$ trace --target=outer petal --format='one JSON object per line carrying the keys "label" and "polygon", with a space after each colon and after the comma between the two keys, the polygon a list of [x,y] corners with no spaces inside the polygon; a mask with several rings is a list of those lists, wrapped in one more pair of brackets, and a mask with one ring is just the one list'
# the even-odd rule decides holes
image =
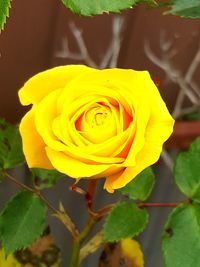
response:
{"label": "outer petal", "polygon": [[68,156],[63,152],[55,151],[48,147],[46,147],[46,151],[49,158],[54,168],[63,173],[73,178],[84,178],[91,177],[98,174],[103,172],[109,168],[110,168],[110,163],[109,165],[95,164],[92,165],[86,164],[80,161]]}
{"label": "outer petal", "polygon": [[68,65],[66,66],[62,66],[53,68],[40,73],[34,76],[28,80],[25,84],[19,91],[19,96],[21,104],[24,105],[35,104],[39,102],[52,91],[57,89],[62,88],[74,78],[77,76],[81,75],[85,73],[94,70],[90,68],[83,65]]}
{"label": "outer petal", "polygon": [[23,149],[27,162],[28,166],[31,168],[37,167],[42,168],[53,169],[53,167],[48,158],[46,154],[45,147],[45,145],[42,139],[36,130],[34,120],[35,115],[35,111],[33,107],[23,118],[19,126],[21,137],[22,135]]}
{"label": "outer petal", "polygon": [[171,134],[173,129],[173,121],[172,119],[168,121],[168,123],[164,122],[159,124],[151,125],[148,126],[145,136],[145,144],[141,151],[137,154],[136,158],[136,162],[134,167],[128,167],[123,171],[107,178],[104,186],[107,190],[109,192],[113,192],[115,188],[116,189],[123,187],[139,174],[140,172],[149,166],[155,163],[159,158],[162,150],[162,146],[163,144],[168,138]]}
{"label": "outer petal", "polygon": [[62,90],[58,89],[59,90],[55,90],[52,92],[41,101],[37,106],[35,114],[35,125],[38,132],[44,141],[47,146],[49,146],[54,149],[59,151],[60,150],[64,151],[66,148],[66,146],[53,134],[52,127],[53,120],[56,118],[57,114],[57,109],[56,107],[57,99],[59,95]]}
{"label": "outer petal", "polygon": [[120,188],[124,186],[129,182],[138,174],[147,167],[155,163],[159,159],[162,149],[163,143],[168,139],[171,134],[173,130],[174,121],[169,113],[165,104],[160,95],[158,90],[149,76],[148,72],[142,72],[139,74],[138,72],[138,83],[145,85],[141,89],[141,94],[143,94],[144,101],[149,107],[150,112],[150,116],[145,132],[145,138],[144,145],[141,150],[137,154],[136,159],[135,166],[131,167],[127,167],[125,170],[120,173],[114,175],[107,178],[104,186],[109,192],[113,192],[114,189]]}

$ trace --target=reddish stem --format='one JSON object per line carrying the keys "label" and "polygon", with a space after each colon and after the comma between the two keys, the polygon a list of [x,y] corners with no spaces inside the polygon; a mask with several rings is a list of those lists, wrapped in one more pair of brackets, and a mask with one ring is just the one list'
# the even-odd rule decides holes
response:
{"label": "reddish stem", "polygon": [[92,209],[94,196],[95,192],[96,184],[96,180],[94,179],[92,181],[91,179],[88,183],[88,186],[86,196],[85,194],[86,206],[87,204],[88,209]]}
{"label": "reddish stem", "polygon": [[[145,203],[142,202],[137,204],[137,206],[140,208],[157,207],[175,207],[179,205],[181,203]],[[104,207],[97,211],[97,219],[99,220],[108,214],[114,206],[116,204],[111,204],[109,205],[108,205]]]}
{"label": "reddish stem", "polygon": [[97,211],[97,220],[99,220],[109,213],[114,206],[116,204],[110,204],[102,208]]}
{"label": "reddish stem", "polygon": [[69,187],[70,190],[74,192],[78,193],[84,196],[86,204],[87,209],[90,215],[95,218],[97,217],[97,213],[93,211],[93,202],[94,196],[96,185],[96,180],[89,180],[88,182],[88,186],[87,191],[84,190],[76,185],[76,183]]}
{"label": "reddish stem", "polygon": [[95,180],[91,180],[88,182],[88,186],[87,191],[85,195],[85,198],[87,209],[90,215],[94,218],[98,217],[97,216],[97,213],[93,211],[93,204],[94,196],[95,192],[96,184],[97,181]]}
{"label": "reddish stem", "polygon": [[181,203],[138,203],[138,207],[140,208],[151,207],[175,207],[179,205]]}

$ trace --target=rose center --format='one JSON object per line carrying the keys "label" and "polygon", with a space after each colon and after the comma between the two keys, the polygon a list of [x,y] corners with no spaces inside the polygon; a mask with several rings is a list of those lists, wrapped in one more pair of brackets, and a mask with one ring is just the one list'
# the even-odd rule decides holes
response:
{"label": "rose center", "polygon": [[79,119],[76,124],[76,129],[80,132],[78,133],[91,142],[97,144],[103,142],[116,135],[116,123],[115,118],[111,109],[111,108],[105,105],[99,103],[95,103],[95,105],[92,105],[91,108],[84,112],[84,113]]}
{"label": "rose center", "polygon": [[95,124],[97,126],[102,126],[105,122],[107,118],[107,112],[100,112],[96,113],[94,117],[93,124]]}

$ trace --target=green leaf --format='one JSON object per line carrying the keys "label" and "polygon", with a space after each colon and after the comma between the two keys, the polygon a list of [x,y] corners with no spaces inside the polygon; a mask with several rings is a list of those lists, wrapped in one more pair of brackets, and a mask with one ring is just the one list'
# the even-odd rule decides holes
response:
{"label": "green leaf", "polygon": [[32,168],[31,171],[33,175],[33,178],[37,187],[39,187],[41,189],[49,188],[55,185],[59,178],[60,178],[64,175],[63,174],[55,170],[51,170],[39,168]]}
{"label": "green leaf", "polygon": [[122,239],[133,237],[137,235],[142,231],[143,231],[148,221],[148,214],[146,210],[147,209],[141,209],[137,207],[137,205],[130,203],[125,202],[121,202],[114,207],[109,214],[106,219],[103,228],[103,239],[107,242],[113,242],[118,241]]}
{"label": "green leaf", "polygon": [[200,154],[200,137],[197,137],[190,145],[189,149],[190,151],[195,152]]}
{"label": "green leaf", "polygon": [[6,23],[6,18],[8,17],[9,13],[9,9],[11,5],[10,6],[11,0],[0,0],[0,31],[4,29],[5,21]]}
{"label": "green leaf", "polygon": [[147,5],[147,7],[153,7],[151,8],[155,7],[158,7],[158,2],[157,4],[156,0],[141,0],[136,2],[141,3],[143,3]]}
{"label": "green leaf", "polygon": [[177,185],[182,192],[184,194],[188,197],[197,201],[200,202],[200,138],[197,138],[190,146],[189,150],[185,152],[181,152],[178,156],[175,165],[174,171],[175,181]]}
{"label": "green leaf", "polygon": [[190,205],[182,204],[173,210],[170,215],[165,226],[165,231],[162,242],[162,248],[166,265],[166,267],[195,267],[199,266],[200,260],[200,252],[199,254],[200,248],[200,206],[196,204],[194,205]]}
{"label": "green leaf", "polygon": [[95,15],[99,14],[112,12],[114,13],[118,13],[122,10],[127,9],[133,7],[139,1],[135,0],[97,0],[93,1],[89,0],[62,0],[62,1],[66,7],[70,9],[73,13],[84,16],[88,16]]}
{"label": "green leaf", "polygon": [[28,246],[42,234],[47,210],[45,205],[41,201],[38,197],[29,192],[20,192],[12,198],[6,205],[0,216],[0,238],[2,242],[3,247],[5,250],[6,255],[7,255],[17,250],[24,248]]}
{"label": "green leaf", "polygon": [[200,111],[195,111],[197,112],[191,112],[193,113],[186,114],[183,116],[183,120],[193,121],[196,120],[200,120]]}
{"label": "green leaf", "polygon": [[170,10],[166,13],[169,14],[176,15],[187,18],[200,18],[200,1],[198,0],[171,0],[170,4],[169,2]]}
{"label": "green leaf", "polygon": [[22,151],[22,147],[21,138],[19,133],[18,128],[6,122],[2,119],[0,119],[0,167],[5,169],[8,168],[12,168],[25,162],[24,156]]}
{"label": "green leaf", "polygon": [[142,201],[146,200],[149,196],[153,188],[155,181],[155,176],[151,168],[147,168],[143,171],[140,174],[124,187],[119,190],[123,195],[127,195],[130,199],[136,200],[140,200]]}

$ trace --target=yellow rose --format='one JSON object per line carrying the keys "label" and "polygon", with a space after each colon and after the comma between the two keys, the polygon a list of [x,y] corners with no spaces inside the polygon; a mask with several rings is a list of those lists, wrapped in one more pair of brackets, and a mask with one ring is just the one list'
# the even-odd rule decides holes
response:
{"label": "yellow rose", "polygon": [[55,169],[73,178],[87,178],[91,179],[95,178],[106,177],[105,188],[110,192],[124,186],[144,169],[157,161],[160,155],[163,143],[168,139],[172,132],[174,121],[170,115],[156,87],[147,71],[140,71],[117,69],[96,70],[82,65],[69,65],[54,68],[37,74],[25,83],[24,87],[20,89],[19,94],[20,101],[24,105],[32,104],[32,108],[23,118],[20,125],[20,132],[22,137],[24,153],[29,167]]}
{"label": "yellow rose", "polygon": [[129,261],[132,262],[132,266],[137,267],[143,267],[144,265],[144,263],[143,254],[139,244],[136,240],[128,238],[127,239],[121,240],[120,243],[121,247],[121,251],[122,255],[126,256]]}
{"label": "yellow rose", "polygon": [[144,259],[142,251],[140,247],[140,245],[136,240],[129,238],[122,240],[117,243],[110,243],[106,244],[102,253],[100,257],[100,262],[99,267],[114,266],[138,267],[144,267]]}

